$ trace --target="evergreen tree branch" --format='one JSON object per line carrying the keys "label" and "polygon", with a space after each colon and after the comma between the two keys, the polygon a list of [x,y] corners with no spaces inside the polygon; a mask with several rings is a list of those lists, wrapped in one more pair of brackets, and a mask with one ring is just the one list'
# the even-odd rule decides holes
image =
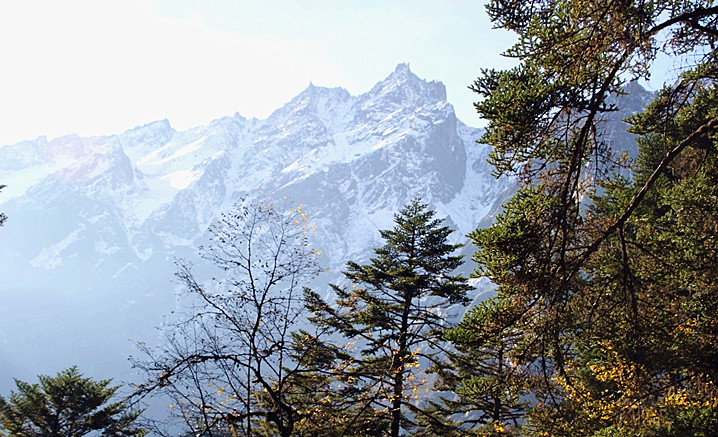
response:
{"label": "evergreen tree branch", "polygon": [[701,138],[708,137],[718,131],[718,118],[712,118],[702,125],[667,153],[640,190],[634,197],[621,216],[602,233],[574,263],[575,269],[580,268],[588,257],[592,255],[604,241],[626,223],[659,177],[667,168],[670,163],[687,147]]}

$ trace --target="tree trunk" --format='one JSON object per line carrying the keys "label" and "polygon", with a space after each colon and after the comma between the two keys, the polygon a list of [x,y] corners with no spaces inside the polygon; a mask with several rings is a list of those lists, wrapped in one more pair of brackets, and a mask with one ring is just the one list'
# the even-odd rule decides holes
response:
{"label": "tree trunk", "polygon": [[402,415],[401,410],[403,391],[403,379],[407,354],[407,340],[409,324],[409,316],[411,300],[410,294],[406,290],[404,293],[404,303],[401,322],[398,349],[394,355],[391,370],[394,372],[393,377],[393,391],[391,417],[392,416],[390,431],[391,437],[399,437]]}

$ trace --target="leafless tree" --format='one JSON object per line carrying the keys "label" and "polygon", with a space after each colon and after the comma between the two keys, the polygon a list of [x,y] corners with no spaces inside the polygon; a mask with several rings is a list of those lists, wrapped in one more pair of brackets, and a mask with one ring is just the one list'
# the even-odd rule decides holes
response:
{"label": "leafless tree", "polygon": [[303,319],[303,290],[309,280],[321,272],[317,262],[318,251],[309,247],[307,236],[313,230],[303,206],[294,206],[285,200],[280,208],[264,200],[242,200],[210,227],[211,243],[199,250],[200,256],[216,269],[214,278],[208,281],[200,281],[187,261],[179,261],[176,275],[184,291],[183,306],[164,330],[166,341],[161,348],[142,347],[146,359],[134,363],[148,375],[147,382],[138,387],[139,395],[160,393],[170,397],[172,414],[183,419],[195,435],[220,435],[245,436],[256,435],[259,429],[270,429],[282,436],[290,436],[302,414],[292,401],[293,379],[303,369],[293,346],[291,333]]}

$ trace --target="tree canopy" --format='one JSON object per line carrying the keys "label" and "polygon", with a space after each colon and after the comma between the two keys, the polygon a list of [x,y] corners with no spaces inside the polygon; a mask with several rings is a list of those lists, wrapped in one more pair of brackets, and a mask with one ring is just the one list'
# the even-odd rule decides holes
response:
{"label": "tree canopy", "polygon": [[54,377],[43,375],[38,376],[39,383],[32,384],[16,380],[17,392],[13,391],[7,399],[0,396],[0,435],[6,432],[13,436],[41,437],[79,437],[98,432],[103,436],[143,436],[148,432],[133,424],[142,411],[130,410],[128,405],[122,401],[111,402],[119,387],[110,386],[111,380],[96,381],[83,376],[75,366],[60,372]]}
{"label": "tree canopy", "polygon": [[[463,326],[488,326],[506,342],[481,334],[487,329],[456,331],[451,339],[472,353],[477,371],[508,391],[517,371],[529,378],[519,393],[534,401],[513,428],[499,416],[479,423],[478,432],[520,433],[526,435],[715,435],[718,431],[718,336],[718,243],[718,158],[716,136],[718,129],[718,60],[715,49],[718,36],[718,9],[711,0],[675,1],[493,0],[487,7],[494,24],[518,33],[518,43],[506,53],[520,61],[515,68],[504,71],[485,70],[472,87],[481,97],[475,108],[490,124],[481,140],[493,146],[490,159],[498,174],[514,174],[521,186],[491,227],[472,232],[478,275],[487,276],[499,286],[495,307],[468,313]],[[672,55],[678,73],[675,83],[665,85],[645,111],[626,120],[638,139],[639,155],[631,159],[620,152],[629,145],[611,143],[604,128],[628,79],[646,78],[658,53]],[[456,387],[468,387],[469,377],[456,379]],[[511,364],[498,368],[498,359]]]}
{"label": "tree canopy", "polygon": [[315,324],[332,326],[356,352],[349,355],[347,365],[341,370],[348,387],[347,396],[355,397],[354,403],[361,406],[361,411],[368,409],[374,411],[380,423],[385,421],[388,435],[398,436],[401,429],[409,430],[417,426],[410,418],[424,413],[411,402],[416,398],[419,387],[426,386],[419,371],[420,359],[431,361],[439,346],[440,332],[449,325],[446,310],[452,305],[464,303],[466,291],[470,288],[465,277],[454,273],[461,263],[461,255],[453,253],[462,245],[449,243],[448,239],[453,230],[445,226],[426,205],[415,199],[394,216],[395,227],[380,232],[386,244],[375,250],[375,256],[368,264],[348,263],[344,276],[352,283],[351,287],[333,286],[337,296],[336,307],[330,307],[315,293],[310,293],[308,301],[310,307],[317,315],[314,319]]}

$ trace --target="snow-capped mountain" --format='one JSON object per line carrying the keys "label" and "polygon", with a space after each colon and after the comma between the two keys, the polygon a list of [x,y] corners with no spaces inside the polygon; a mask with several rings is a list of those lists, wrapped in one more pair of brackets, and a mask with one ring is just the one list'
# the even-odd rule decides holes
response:
{"label": "snow-capped mountain", "polygon": [[0,209],[10,218],[0,231],[1,277],[0,334],[0,392],[6,392],[14,377],[29,379],[39,373],[52,373],[76,363],[88,374],[121,376],[128,367],[125,358],[136,350],[133,341],[154,339],[153,329],[174,306],[173,259],[193,256],[210,223],[242,196],[266,195],[271,199],[287,198],[305,205],[317,227],[313,243],[322,252],[322,263],[336,276],[348,260],[364,260],[381,241],[377,230],[392,227],[393,214],[418,195],[455,229],[457,242],[462,239],[513,186],[510,180],[494,180],[486,163],[487,147],[474,143],[481,133],[457,120],[442,83],[422,81],[401,63],[392,74],[366,93],[355,97],[342,88],[309,87],[265,120],[246,119],[236,114],[184,132],[176,132],[164,119],[116,135],[87,138],[70,136],[49,140],[45,137],[0,147],[0,181],[8,187],[0,193]]}
{"label": "snow-capped mountain", "polygon": [[43,138],[0,147],[0,183],[8,185],[0,194],[0,210],[9,217],[0,234],[0,393],[8,393],[14,377],[31,381],[37,373],[53,374],[76,363],[88,376],[125,378],[129,369],[126,357],[136,352],[135,341],[156,339],[154,329],[175,306],[174,259],[192,257],[205,237],[208,224],[240,198],[266,194],[271,200],[286,197],[305,206],[317,228],[311,243],[323,252],[321,262],[335,279],[348,260],[363,262],[381,242],[378,230],[392,227],[393,214],[418,195],[455,229],[454,239],[460,242],[479,224],[488,224],[499,205],[516,189],[512,179],[494,179],[487,161],[488,146],[474,143],[482,132],[457,120],[442,83],[422,81],[404,63],[365,94],[353,96],[341,88],[323,88],[312,85],[264,120],[246,119],[237,114],[179,133],[164,119],[116,135],[86,138],[73,135],[50,140]]}

